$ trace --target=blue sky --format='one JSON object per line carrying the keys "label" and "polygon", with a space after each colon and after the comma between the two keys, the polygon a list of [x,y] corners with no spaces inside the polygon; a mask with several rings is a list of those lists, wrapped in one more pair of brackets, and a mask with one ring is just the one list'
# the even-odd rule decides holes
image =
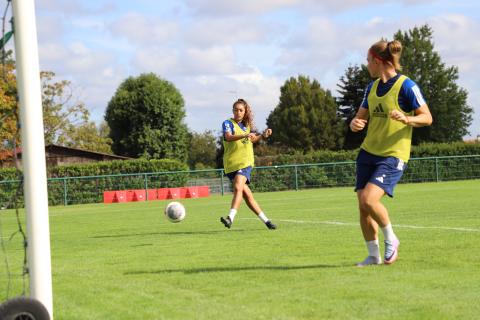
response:
{"label": "blue sky", "polygon": [[36,0],[36,6],[41,70],[55,71],[58,79],[70,79],[77,99],[85,103],[91,112],[92,119],[98,122],[102,120],[108,102],[121,82],[129,76],[135,76],[145,72],[153,72],[175,84],[185,98],[186,122],[190,129],[199,132],[206,130],[219,130],[222,120],[230,116],[232,101],[238,97],[246,98],[253,106],[257,126],[264,129],[266,118],[278,102],[280,87],[287,78],[301,74],[317,79],[323,87],[329,89],[337,96],[336,86],[348,65],[364,63],[366,49],[381,37],[391,39],[395,31],[408,29],[428,23],[433,28],[435,48],[446,65],[456,65],[460,69],[458,84],[469,91],[469,103],[475,110],[474,121],[470,128],[471,138],[480,135],[480,87],[477,79],[480,72],[480,5],[478,1],[410,0],[373,1],[369,0],[262,0],[229,1],[225,0],[138,0],[134,1],[88,0]]}

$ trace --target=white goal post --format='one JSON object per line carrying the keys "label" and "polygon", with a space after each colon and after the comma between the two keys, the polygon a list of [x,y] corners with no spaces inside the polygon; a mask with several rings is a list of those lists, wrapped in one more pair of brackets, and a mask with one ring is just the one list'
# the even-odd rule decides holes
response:
{"label": "white goal post", "polygon": [[51,263],[47,184],[44,135],[40,75],[34,0],[12,0],[17,83],[17,88],[19,97],[22,146],[22,158],[24,181],[27,238],[28,243],[27,250],[30,281],[30,296],[40,301],[46,308],[53,320],[53,309]]}

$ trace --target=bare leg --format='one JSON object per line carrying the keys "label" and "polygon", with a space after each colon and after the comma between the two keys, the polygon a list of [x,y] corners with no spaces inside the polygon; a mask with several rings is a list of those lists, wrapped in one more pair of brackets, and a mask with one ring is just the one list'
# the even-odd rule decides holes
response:
{"label": "bare leg", "polygon": [[241,202],[244,188],[247,187],[246,182],[247,178],[245,176],[237,174],[233,182],[233,198],[231,204],[231,209],[236,209],[237,211],[239,207]]}
{"label": "bare leg", "polygon": [[230,214],[226,217],[221,217],[220,220],[224,225],[226,227],[230,229],[233,222],[235,216],[240,205],[242,198],[244,187],[246,187],[246,182],[247,178],[245,176],[237,174],[234,179],[232,184],[233,188],[233,198],[231,203]]}
{"label": "bare leg", "polygon": [[245,184],[243,190],[243,197],[248,206],[267,227],[267,228],[272,230],[277,229],[277,226],[271,222],[268,218],[263,212],[258,204],[254,198],[251,190],[247,184]]}
{"label": "bare leg", "polygon": [[378,224],[372,218],[367,211],[363,210],[360,204],[360,200],[361,194],[363,190],[360,190],[356,192],[359,199],[360,222],[360,224],[363,236],[366,242],[367,241],[372,241],[377,239],[378,237]]}
{"label": "bare leg", "polygon": [[384,264],[391,264],[395,262],[398,257],[398,248],[400,243],[393,231],[390,221],[388,212],[384,205],[380,201],[385,193],[380,187],[369,182],[364,189],[359,194],[359,201],[361,216],[369,215],[361,221],[364,236],[367,241],[376,239],[376,231],[373,239],[371,232],[375,228],[373,221],[379,226],[381,227],[385,239],[384,241],[385,245]]}
{"label": "bare leg", "polygon": [[372,183],[368,183],[364,189],[358,191],[357,194],[359,202],[360,216],[360,222],[365,240],[369,241],[377,239],[378,226],[384,227],[390,223],[388,212],[384,205],[380,202],[385,193],[383,189]]}
{"label": "bare leg", "polygon": [[245,184],[243,190],[243,197],[249,208],[257,215],[259,215],[262,211],[260,207],[254,198],[251,190],[247,184]]}

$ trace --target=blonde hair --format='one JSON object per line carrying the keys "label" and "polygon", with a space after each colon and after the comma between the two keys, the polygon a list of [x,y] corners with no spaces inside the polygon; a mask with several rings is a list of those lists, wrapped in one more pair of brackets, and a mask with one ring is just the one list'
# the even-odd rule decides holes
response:
{"label": "blonde hair", "polygon": [[395,70],[400,71],[402,68],[400,64],[400,59],[402,51],[402,45],[400,41],[394,40],[389,42],[386,40],[380,40],[372,45],[369,50],[370,54],[374,57],[380,60],[385,64],[389,64],[395,68]]}
{"label": "blonde hair", "polygon": [[236,105],[239,104],[243,105],[245,108],[245,113],[243,118],[241,122],[242,122],[244,126],[249,127],[252,132],[253,130],[254,125],[253,120],[253,113],[251,108],[247,101],[243,99],[239,99],[233,103],[233,107],[234,109]]}

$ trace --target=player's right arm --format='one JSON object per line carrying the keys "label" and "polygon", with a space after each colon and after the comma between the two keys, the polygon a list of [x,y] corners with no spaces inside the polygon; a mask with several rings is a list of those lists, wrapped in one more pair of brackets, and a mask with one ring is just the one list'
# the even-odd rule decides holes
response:
{"label": "player's right arm", "polygon": [[363,130],[365,127],[368,121],[369,113],[368,109],[361,106],[360,106],[358,111],[357,113],[350,123],[350,128],[353,132],[357,132]]}
{"label": "player's right arm", "polygon": [[351,130],[354,132],[356,132],[360,131],[364,129],[367,123],[369,117],[368,102],[368,96],[372,87],[374,82],[372,80],[366,88],[364,94],[363,99],[357,112],[357,113],[350,123],[349,125]]}
{"label": "player's right arm", "polygon": [[248,137],[250,135],[248,134],[241,134],[237,135],[227,132],[223,134],[225,135],[224,136],[225,140],[229,142],[234,141],[240,140]]}
{"label": "player's right arm", "polygon": [[248,137],[248,134],[235,134],[233,124],[229,121],[227,120],[226,119],[222,125],[222,128],[225,141],[230,142],[240,140]]}

